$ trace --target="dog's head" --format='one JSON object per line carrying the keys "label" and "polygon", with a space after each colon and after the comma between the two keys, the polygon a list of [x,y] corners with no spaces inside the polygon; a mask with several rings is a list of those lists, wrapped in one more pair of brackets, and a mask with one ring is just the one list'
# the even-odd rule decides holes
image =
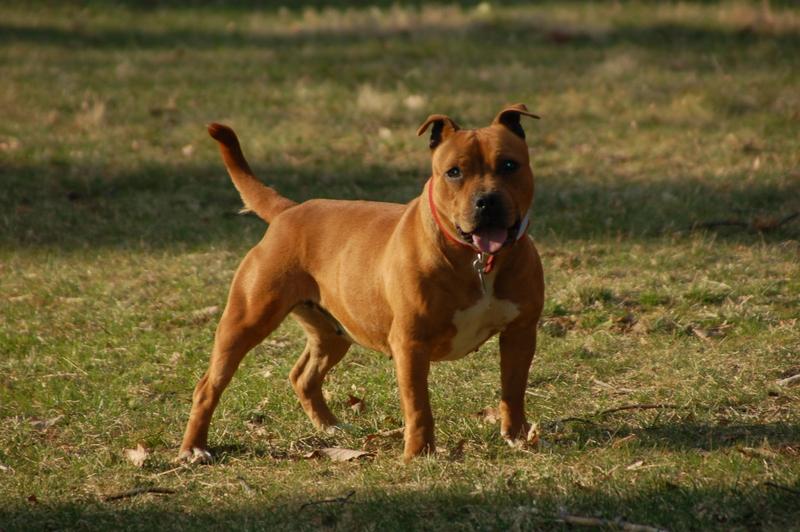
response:
{"label": "dog's head", "polygon": [[525,136],[520,120],[522,115],[537,118],[522,104],[516,104],[503,109],[488,127],[472,130],[461,130],[453,120],[444,115],[432,115],[419,127],[418,136],[431,129],[430,146],[432,153],[432,171],[435,202],[440,214],[452,224],[458,237],[487,253],[495,253],[506,244],[513,242],[533,199],[534,185]]}

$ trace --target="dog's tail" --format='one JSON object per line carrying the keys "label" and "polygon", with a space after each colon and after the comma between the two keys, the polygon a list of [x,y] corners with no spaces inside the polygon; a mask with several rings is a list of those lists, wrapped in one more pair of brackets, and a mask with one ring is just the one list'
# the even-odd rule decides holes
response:
{"label": "dog's tail", "polygon": [[244,203],[244,211],[252,211],[268,223],[280,213],[294,206],[296,202],[282,196],[275,190],[265,185],[255,177],[244,156],[235,133],[230,127],[216,123],[211,123],[208,127],[208,134],[218,142],[224,163],[229,174]]}

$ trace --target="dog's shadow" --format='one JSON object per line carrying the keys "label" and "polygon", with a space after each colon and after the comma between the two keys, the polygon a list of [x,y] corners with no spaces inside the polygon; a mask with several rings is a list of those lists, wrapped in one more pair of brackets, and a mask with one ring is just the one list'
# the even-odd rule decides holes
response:
{"label": "dog's shadow", "polygon": [[780,422],[759,424],[744,424],[740,423],[716,424],[687,421],[681,421],[650,425],[646,427],[631,427],[624,424],[615,424],[607,420],[595,422],[587,419],[575,419],[557,428],[551,427],[551,433],[561,438],[555,441],[565,445],[586,446],[600,444],[614,444],[625,439],[635,441],[638,446],[645,448],[658,448],[676,451],[710,451],[725,448],[755,447],[768,444],[771,450],[794,455],[800,453],[800,425],[791,423]]}

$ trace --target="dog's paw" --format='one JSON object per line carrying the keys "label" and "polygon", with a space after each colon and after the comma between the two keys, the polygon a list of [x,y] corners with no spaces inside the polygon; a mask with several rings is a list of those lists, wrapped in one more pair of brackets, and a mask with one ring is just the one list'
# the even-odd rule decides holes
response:
{"label": "dog's paw", "polygon": [[540,445],[540,430],[538,424],[536,423],[531,424],[526,422],[517,433],[515,437],[510,436],[509,432],[503,432],[502,435],[504,439],[512,448],[521,449],[525,449],[538,448]]}
{"label": "dog's paw", "polygon": [[195,464],[207,464],[212,462],[213,458],[210,452],[204,449],[196,448],[196,447],[189,450],[182,450],[174,461],[178,463]]}

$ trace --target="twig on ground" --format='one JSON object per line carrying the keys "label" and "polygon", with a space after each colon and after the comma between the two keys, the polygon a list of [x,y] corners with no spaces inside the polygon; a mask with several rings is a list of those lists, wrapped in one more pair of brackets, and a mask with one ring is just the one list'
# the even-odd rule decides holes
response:
{"label": "twig on ground", "polygon": [[569,422],[578,422],[591,425],[596,425],[596,422],[585,418],[575,417],[568,417],[564,418],[560,418],[546,424],[545,427],[549,429],[557,426],[557,425]]}
{"label": "twig on ground", "polygon": [[780,220],[778,222],[776,227],[778,227],[793,220],[794,219],[800,216],[800,211],[796,211],[796,212],[791,213]]}
{"label": "twig on ground", "polygon": [[601,417],[610,414],[622,411],[631,410],[667,409],[678,409],[682,407],[672,404],[630,404],[601,411],[595,414],[596,416]]}
{"label": "twig on ground", "polygon": [[113,501],[136,496],[147,493],[162,494],[175,494],[176,490],[170,488],[154,487],[140,487],[103,497],[103,501]]}
{"label": "twig on ground", "polygon": [[[631,410],[669,409],[678,409],[683,408],[678,405],[670,404],[631,404],[600,411],[591,414],[592,417],[603,417],[610,414],[622,411]],[[546,427],[551,428],[560,424],[568,422],[578,422],[586,424],[594,425],[598,424],[596,422],[586,418],[576,417],[568,417],[557,419],[545,425]]]}
{"label": "twig on ground", "polygon": [[711,229],[716,227],[725,226],[731,226],[747,228],[749,224],[745,222],[738,220],[714,220],[716,221],[700,222],[696,222],[691,225],[690,230],[703,229]]}
{"label": "twig on ground", "polygon": [[185,464],[180,465],[180,466],[164,471],[154,474],[153,477],[158,477],[184,469],[188,469],[187,465]]}
{"label": "twig on ground", "polygon": [[800,374],[797,374],[792,376],[776,381],[779,386],[786,386],[792,384],[796,382],[800,382]]}
{"label": "twig on ground", "polygon": [[800,210],[789,214],[781,218],[758,216],[753,217],[749,221],[734,219],[718,220],[703,222],[695,222],[689,229],[690,231],[698,229],[712,229],[716,227],[727,226],[732,226],[755,230],[761,232],[774,230],[788,223],[796,218],[800,217]]}
{"label": "twig on ground", "polygon": [[343,496],[334,498],[308,502],[303,504],[299,509],[299,512],[303,510],[307,507],[322,504],[343,504],[347,503],[352,496],[356,493],[355,490],[351,490],[350,492]]}
{"label": "twig on ground", "polygon": [[612,520],[592,517],[588,517],[565,514],[561,514],[560,520],[567,524],[579,526],[598,527],[615,529],[632,532],[666,532],[666,529],[645,525],[630,523],[619,518]]}
{"label": "twig on ground", "polygon": [[775,488],[781,490],[797,495],[800,495],[800,490],[799,490],[786,486],[769,481],[764,482],[764,484],[769,487]]}

